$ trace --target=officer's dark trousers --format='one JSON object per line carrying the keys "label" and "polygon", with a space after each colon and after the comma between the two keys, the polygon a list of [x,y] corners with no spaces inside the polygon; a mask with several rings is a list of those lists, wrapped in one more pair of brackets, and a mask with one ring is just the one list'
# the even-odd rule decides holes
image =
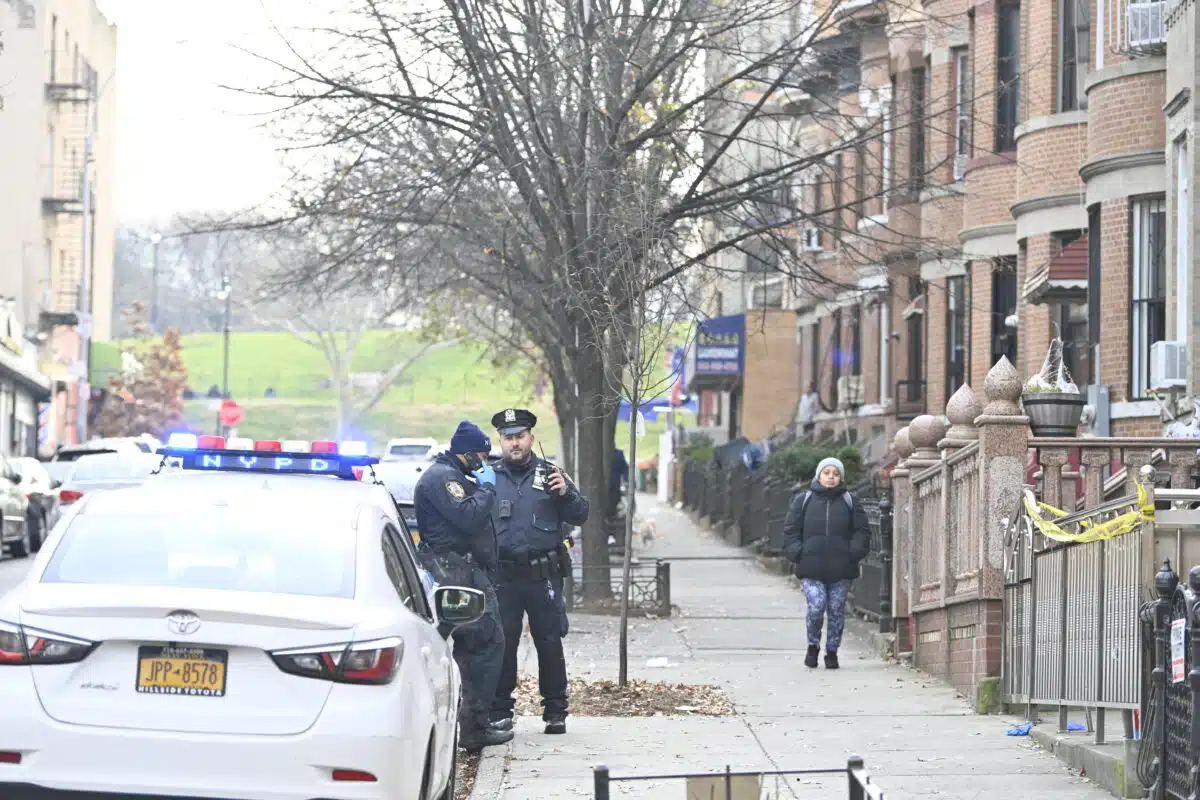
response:
{"label": "officer's dark trousers", "polygon": [[473,576],[475,587],[485,592],[485,614],[474,623],[457,629],[453,634],[455,660],[462,676],[463,700],[460,723],[464,733],[481,730],[487,727],[491,708],[500,678],[505,653],[504,636],[495,589],[483,572],[476,569]]}
{"label": "officer's dark trousers", "polygon": [[503,666],[491,715],[494,720],[513,716],[515,705],[514,694],[518,677],[517,655],[523,626],[523,617],[528,614],[530,629],[538,659],[540,692],[543,697],[543,720],[566,718],[568,710],[568,685],[562,640],[566,632],[566,612],[562,593],[563,583],[561,576],[548,581],[555,595],[551,598],[547,580],[502,580],[497,589],[505,640]]}

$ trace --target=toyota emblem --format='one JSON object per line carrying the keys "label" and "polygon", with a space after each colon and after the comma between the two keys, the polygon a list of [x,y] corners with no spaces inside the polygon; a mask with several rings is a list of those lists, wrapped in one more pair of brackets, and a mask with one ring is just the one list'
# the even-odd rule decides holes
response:
{"label": "toyota emblem", "polygon": [[188,635],[194,633],[200,626],[200,619],[194,614],[187,611],[175,611],[167,617],[167,627],[173,633],[181,635]]}

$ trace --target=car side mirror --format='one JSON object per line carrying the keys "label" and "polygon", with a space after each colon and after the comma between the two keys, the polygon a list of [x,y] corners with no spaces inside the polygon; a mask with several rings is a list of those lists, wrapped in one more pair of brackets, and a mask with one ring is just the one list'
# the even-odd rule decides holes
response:
{"label": "car side mirror", "polygon": [[10,482],[15,485],[20,484],[22,479],[19,474],[14,473],[10,473],[6,476]]}
{"label": "car side mirror", "polygon": [[439,622],[445,626],[459,627],[476,621],[482,617],[485,611],[485,596],[483,592],[472,588],[456,586],[444,586],[434,589],[434,600]]}
{"label": "car side mirror", "polygon": [[61,488],[62,484],[62,481],[55,479],[51,479],[50,486],[51,490],[55,490]]}

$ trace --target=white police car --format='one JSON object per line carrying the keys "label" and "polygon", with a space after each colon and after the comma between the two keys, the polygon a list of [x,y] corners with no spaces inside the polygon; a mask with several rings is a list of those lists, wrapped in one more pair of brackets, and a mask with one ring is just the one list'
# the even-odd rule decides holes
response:
{"label": "white police car", "polygon": [[198,441],[176,438],[162,451],[173,464],[140,487],[88,496],[69,510],[47,540],[24,581],[0,600],[0,797],[49,796],[78,792],[258,800],[329,798],[453,799],[461,681],[448,643],[436,625],[470,623],[483,612],[483,594],[463,587],[438,587],[427,596],[402,521],[379,501],[382,488],[354,479],[375,460],[342,452],[331,442],[286,451],[280,442],[225,443],[213,436]]}

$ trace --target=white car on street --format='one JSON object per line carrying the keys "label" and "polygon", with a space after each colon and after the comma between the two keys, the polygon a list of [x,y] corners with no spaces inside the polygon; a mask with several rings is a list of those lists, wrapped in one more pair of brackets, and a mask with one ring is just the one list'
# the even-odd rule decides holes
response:
{"label": "white car on street", "polygon": [[0,599],[0,797],[77,792],[262,800],[453,800],[461,681],[447,638],[451,627],[479,619],[484,595],[472,588],[424,586],[412,546],[394,512],[380,504],[380,487],[344,478],[349,467],[335,455],[286,453],[271,445],[251,453],[205,449],[134,488],[82,497],[49,536],[24,581]]}
{"label": "white car on street", "polygon": [[430,438],[397,438],[389,441],[381,459],[383,463],[402,461],[430,461],[437,455],[439,446],[437,440]]}

